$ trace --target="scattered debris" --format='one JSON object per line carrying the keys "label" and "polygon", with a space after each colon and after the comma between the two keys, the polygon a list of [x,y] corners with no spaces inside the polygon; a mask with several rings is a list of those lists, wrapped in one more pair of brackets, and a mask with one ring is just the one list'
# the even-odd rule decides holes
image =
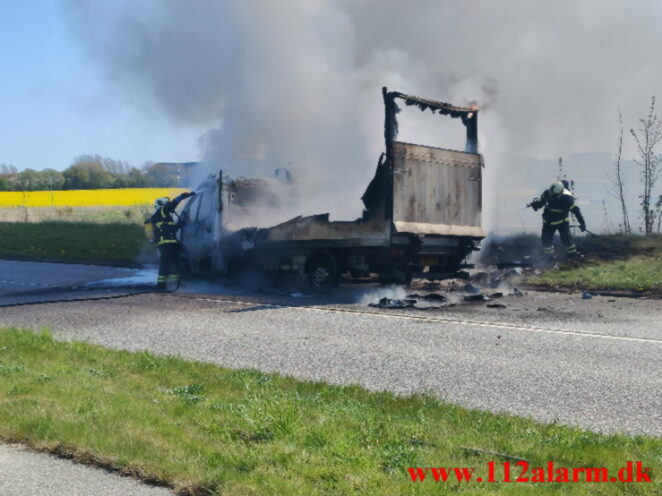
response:
{"label": "scattered debris", "polygon": [[476,295],[481,294],[481,289],[471,283],[467,283],[463,288],[464,291],[470,294]]}
{"label": "scattered debris", "polygon": [[491,304],[487,304],[486,307],[489,308],[506,308],[506,305],[498,303],[493,303]]}
{"label": "scattered debris", "polygon": [[550,309],[546,307],[539,307],[535,310],[540,311],[549,311]]}
{"label": "scattered debris", "polygon": [[490,298],[486,296],[481,293],[477,294],[476,294],[464,296],[464,301],[471,302],[483,302],[490,301]]}
{"label": "scattered debris", "polygon": [[480,285],[490,285],[493,275],[488,272],[483,271],[473,274],[472,278],[470,279]]}
{"label": "scattered debris", "polygon": [[439,290],[441,286],[440,282],[432,281],[416,280],[409,286],[414,289],[422,291],[430,291]]}
{"label": "scattered debris", "polygon": [[523,296],[525,294],[522,292],[517,288],[513,288],[512,296],[513,295],[519,297]]}
{"label": "scattered debris", "polygon": [[593,297],[591,293],[584,291],[582,291],[581,298],[584,299],[592,299],[592,297]]}
{"label": "scattered debris", "polygon": [[490,294],[489,297],[494,299],[497,298],[502,298],[504,296],[502,292],[497,292]]}
{"label": "scattered debris", "polygon": [[611,302],[616,302],[616,300],[614,299],[609,299],[606,301]]}
{"label": "scattered debris", "polygon": [[426,295],[425,296],[424,294],[423,299],[429,301],[434,301],[443,302],[447,300],[448,299],[444,296],[438,293],[431,293]]}
{"label": "scattered debris", "polygon": [[392,309],[413,308],[416,302],[416,299],[392,299],[385,297],[380,299],[378,303],[370,303],[369,306],[374,307],[381,308]]}

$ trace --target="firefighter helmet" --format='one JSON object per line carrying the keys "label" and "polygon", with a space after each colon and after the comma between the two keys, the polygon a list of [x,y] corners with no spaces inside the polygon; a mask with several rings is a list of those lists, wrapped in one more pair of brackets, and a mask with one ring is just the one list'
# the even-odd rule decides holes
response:
{"label": "firefighter helmet", "polygon": [[554,195],[558,195],[562,193],[564,189],[564,186],[562,182],[558,181],[557,181],[553,183],[552,184],[549,189],[551,194]]}
{"label": "firefighter helmet", "polygon": [[156,208],[160,208],[167,204],[170,200],[168,197],[160,197],[155,200],[154,207]]}

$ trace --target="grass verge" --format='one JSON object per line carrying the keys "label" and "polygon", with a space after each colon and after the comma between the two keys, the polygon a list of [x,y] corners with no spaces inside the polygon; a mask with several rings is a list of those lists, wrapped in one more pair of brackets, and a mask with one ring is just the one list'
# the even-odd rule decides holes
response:
{"label": "grass verge", "polygon": [[[660,488],[656,481],[662,468],[662,440],[642,436],[604,435],[554,424],[548,425],[517,417],[474,411],[444,403],[428,396],[397,397],[388,393],[373,393],[356,386],[340,387],[246,370],[230,370],[207,364],[143,353],[110,350],[78,342],[57,342],[46,332],[39,334],[5,328],[0,334],[0,438],[73,457],[172,486],[182,494],[226,494],[230,495],[293,494],[480,494],[487,491],[505,494],[597,494],[654,494]],[[544,466],[551,460],[563,467],[605,467],[614,472],[628,461],[640,460],[651,470],[654,483],[508,483],[410,482],[407,467],[476,467],[476,476],[486,477],[486,462],[517,461],[508,457],[528,460],[531,466]]]}
{"label": "grass verge", "polygon": [[539,276],[531,278],[527,282],[545,286],[578,287],[583,289],[604,290],[630,290],[642,292],[662,292],[662,236],[643,237],[639,236],[605,236],[584,237],[577,243],[580,250],[587,258],[579,264],[562,264],[558,270],[548,270]]}
{"label": "grass verge", "polygon": [[142,255],[157,251],[148,249],[141,225],[122,223],[112,223],[104,224],[49,221],[36,223],[0,223],[0,257],[50,261],[104,263],[136,263]]}
{"label": "grass verge", "polygon": [[559,270],[548,270],[539,276],[529,279],[530,283],[548,286],[576,287],[584,289],[601,290],[631,290],[641,292],[662,292],[662,257],[635,256],[625,260],[603,261],[590,260],[577,267],[563,267]]}
{"label": "grass verge", "polygon": [[152,213],[151,203],[146,205],[136,205],[124,207],[73,207],[69,206],[53,207],[0,207],[0,223],[7,222],[32,222],[36,223],[50,221],[100,223],[125,223],[142,224],[143,220]]}

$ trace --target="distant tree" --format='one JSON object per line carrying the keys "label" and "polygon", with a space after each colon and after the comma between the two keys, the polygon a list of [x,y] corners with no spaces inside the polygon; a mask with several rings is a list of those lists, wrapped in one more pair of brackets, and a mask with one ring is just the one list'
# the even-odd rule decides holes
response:
{"label": "distant tree", "polygon": [[631,234],[631,229],[624,191],[625,187],[622,171],[622,158],[623,136],[624,133],[623,128],[622,114],[620,109],[618,113],[619,123],[619,132],[617,150],[617,154],[613,176],[609,177],[611,185],[609,192],[620,204],[622,217],[622,232],[627,235]]}
{"label": "distant tree", "polygon": [[16,181],[17,175],[17,168],[13,165],[1,163],[0,166],[0,176],[8,185],[7,191],[13,189]]}
{"label": "distant tree", "polygon": [[102,188],[134,188],[145,187],[151,184],[152,180],[146,173],[137,168],[132,166],[126,162],[96,155],[84,155],[77,158],[72,166],[80,166],[87,171],[94,171],[96,181],[93,177],[86,178],[84,170],[72,170],[69,176],[71,177],[66,185],[88,183],[103,184]]}
{"label": "distant tree", "polygon": [[88,161],[86,157],[81,157],[71,166],[63,172],[64,180],[64,189],[95,189],[110,188],[114,187],[114,176],[97,161]]}
{"label": "distant tree", "polygon": [[661,123],[655,113],[655,96],[652,96],[648,114],[645,118],[639,118],[639,128],[629,130],[635,141],[639,158],[634,161],[639,165],[641,172],[641,181],[643,190],[640,196],[645,235],[650,235],[653,231],[653,227],[658,209],[657,205],[651,203],[652,196],[655,185],[662,169],[659,168],[659,160],[655,153],[655,147],[662,138],[662,132]]}
{"label": "distant tree", "polygon": [[133,167],[127,174],[128,183],[128,187],[137,188],[142,188],[150,186],[150,180],[147,175],[137,168]]}
{"label": "distant tree", "polygon": [[181,178],[184,172],[185,167],[179,164],[157,163],[145,165],[144,169],[145,173],[149,179],[150,184],[157,187],[174,187],[179,186]]}
{"label": "distant tree", "polygon": [[53,169],[47,168],[40,172],[42,189],[47,190],[61,190],[64,186],[65,178],[62,172]]}
{"label": "distant tree", "polygon": [[33,169],[29,168],[18,173],[16,178],[15,187],[17,190],[30,191],[41,189],[40,187],[41,183],[41,176],[39,172]]}
{"label": "distant tree", "polygon": [[114,188],[140,188],[150,186],[154,179],[141,170],[127,163],[98,155],[83,155],[76,158],[70,167],[62,172],[52,169],[46,169],[39,171],[29,168],[20,172],[13,166],[0,163],[0,190],[30,190],[87,189]]}
{"label": "distant tree", "polygon": [[14,165],[2,163],[1,165],[0,163],[0,175],[4,176],[9,175],[16,175],[17,173],[17,169]]}
{"label": "distant tree", "polygon": [[111,158],[106,157],[102,158],[98,156],[94,156],[99,159],[99,163],[107,170],[112,174],[116,176],[125,176],[129,173],[132,168],[132,166],[126,162],[119,160],[115,160]]}

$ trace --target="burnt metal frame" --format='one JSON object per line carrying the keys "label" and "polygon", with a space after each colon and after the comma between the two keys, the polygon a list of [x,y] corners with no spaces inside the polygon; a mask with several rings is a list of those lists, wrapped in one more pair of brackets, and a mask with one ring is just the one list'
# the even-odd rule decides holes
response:
{"label": "burnt metal frame", "polygon": [[460,107],[446,103],[422,98],[395,91],[388,91],[386,87],[382,87],[382,91],[385,108],[385,115],[384,134],[387,157],[391,156],[392,148],[392,144],[397,134],[398,125],[396,115],[400,111],[395,101],[397,98],[402,99],[408,107],[413,105],[417,106],[423,111],[429,108],[433,113],[436,111],[443,115],[448,115],[452,118],[460,118],[466,129],[466,137],[465,152],[472,153],[478,153],[478,139],[477,128],[478,108]]}

